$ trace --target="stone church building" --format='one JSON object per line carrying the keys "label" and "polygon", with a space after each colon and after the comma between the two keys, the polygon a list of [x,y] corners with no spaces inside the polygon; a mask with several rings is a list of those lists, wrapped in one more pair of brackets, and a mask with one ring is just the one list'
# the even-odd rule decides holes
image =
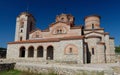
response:
{"label": "stone church building", "polygon": [[55,22],[49,25],[48,29],[44,30],[37,29],[35,25],[36,23],[35,19],[33,15],[27,12],[23,12],[18,16],[17,17],[16,22],[15,41],[11,42],[8,43],[7,52],[7,59],[26,61],[33,62],[39,62],[50,61],[54,62],[71,63],[83,64],[92,63],[109,63],[114,62],[115,58],[114,45],[114,38],[110,37],[108,32],[106,32],[103,30],[105,29],[100,27],[100,16],[96,15],[91,15],[84,18],[84,22],[85,22],[84,26],[81,25],[77,26],[79,25],[76,26],[74,22],[75,20],[74,16],[73,16],[69,14],[61,14],[56,16]]}

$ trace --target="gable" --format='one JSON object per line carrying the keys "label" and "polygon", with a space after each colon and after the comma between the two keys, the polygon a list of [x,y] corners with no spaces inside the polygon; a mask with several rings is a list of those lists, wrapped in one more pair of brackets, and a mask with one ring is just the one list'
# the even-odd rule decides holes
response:
{"label": "gable", "polygon": [[62,23],[61,22],[54,24],[51,28],[50,26],[50,31],[52,34],[63,33],[61,34],[65,33],[64,34],[68,32],[70,30],[70,26],[65,23]]}
{"label": "gable", "polygon": [[42,36],[42,34],[41,30],[37,29],[39,30],[36,30],[30,34],[30,39],[39,38],[43,37]]}

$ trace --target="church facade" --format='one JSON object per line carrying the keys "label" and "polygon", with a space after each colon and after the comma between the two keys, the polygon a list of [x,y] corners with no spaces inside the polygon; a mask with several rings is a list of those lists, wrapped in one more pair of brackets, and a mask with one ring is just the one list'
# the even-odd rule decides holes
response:
{"label": "church facade", "polygon": [[27,12],[23,12],[17,17],[16,22],[15,40],[14,42],[10,42],[8,43],[7,52],[7,59],[18,60],[35,62],[54,61],[52,62],[75,63],[79,64],[96,63],[110,63],[115,61],[114,42],[114,38],[110,37],[108,32],[106,32],[103,30],[105,29],[100,27],[100,16],[96,15],[91,15],[84,18],[84,22],[85,22],[84,26],[80,25],[81,26],[76,26],[74,23],[75,19],[74,16],[73,16],[69,14],[61,14],[57,16],[55,22],[51,24],[50,25],[47,30],[41,30],[35,27],[35,19],[32,14],[31,14]]}

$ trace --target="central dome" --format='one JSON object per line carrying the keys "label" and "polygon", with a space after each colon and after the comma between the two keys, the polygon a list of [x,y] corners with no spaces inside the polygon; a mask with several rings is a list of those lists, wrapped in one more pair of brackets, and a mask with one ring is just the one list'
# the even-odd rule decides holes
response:
{"label": "central dome", "polygon": [[61,14],[56,16],[56,22],[63,22],[70,23],[72,26],[74,23],[74,16],[73,16],[70,14],[62,14],[64,13]]}

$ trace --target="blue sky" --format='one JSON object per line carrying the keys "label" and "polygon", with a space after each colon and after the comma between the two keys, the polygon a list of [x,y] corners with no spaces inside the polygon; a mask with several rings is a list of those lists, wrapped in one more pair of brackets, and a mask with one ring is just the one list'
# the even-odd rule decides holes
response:
{"label": "blue sky", "polygon": [[[111,36],[115,37],[115,45],[120,45],[120,0],[1,0],[0,3],[0,47],[7,47],[7,43],[13,41],[14,41],[15,28],[16,22],[16,18],[21,12],[26,11],[28,5],[29,5],[28,10],[29,8],[29,12],[31,12],[34,16],[36,19],[36,26],[42,30],[48,27],[51,23],[55,21],[56,14],[57,15],[62,13],[71,14],[74,16],[75,16],[75,24],[78,25],[84,25],[84,17],[89,15],[96,14],[100,15],[101,17],[101,28],[105,28],[105,31],[110,33]],[[65,10],[66,8],[66,12]]]}

